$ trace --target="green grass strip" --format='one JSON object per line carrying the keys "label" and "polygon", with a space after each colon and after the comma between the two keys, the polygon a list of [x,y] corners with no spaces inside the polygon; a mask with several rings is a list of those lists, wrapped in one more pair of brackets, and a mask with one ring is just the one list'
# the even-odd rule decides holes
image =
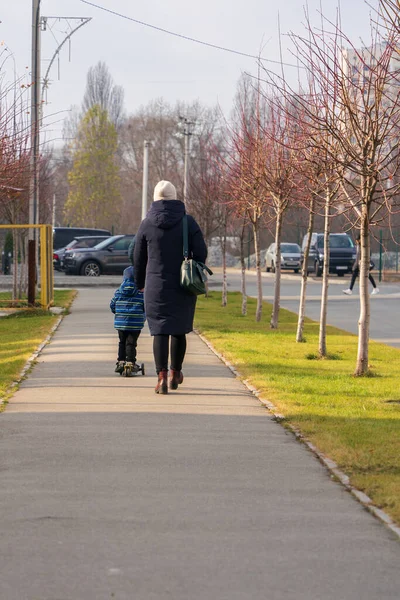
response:
{"label": "green grass strip", "polygon": [[255,323],[256,300],[248,299],[248,316],[241,316],[241,293],[228,293],[228,307],[221,307],[221,295],[213,292],[209,298],[199,297],[196,312],[196,327],[237,369],[248,380],[261,392],[261,396],[273,402],[289,423],[298,429],[324,453],[333,459],[350,478],[352,485],[363,491],[380,507],[400,524],[400,351],[379,343],[370,342],[370,366],[373,376],[357,378],[353,376],[357,352],[357,336],[329,326],[327,342],[330,359],[317,360],[319,323],[309,320],[305,324],[306,343],[295,343],[297,314],[281,309],[279,330],[270,330],[269,325],[272,306],[264,302],[262,322]]}
{"label": "green grass strip", "polygon": [[[41,309],[22,309],[0,319],[0,404],[8,397],[8,390],[11,384],[17,380],[28,359],[46,338],[59,317]],[[68,309],[76,293],[74,290],[56,290],[54,305]],[[7,292],[1,292],[0,297],[6,297]]]}
{"label": "green grass strip", "polygon": [[[61,290],[54,290],[54,300],[53,305],[58,307],[69,308],[74,298],[76,293],[74,290],[63,289]],[[12,295],[11,291],[7,291],[3,292],[0,292],[0,308],[13,307],[18,306],[12,300]],[[23,301],[20,306],[27,307],[27,302],[26,297],[20,299]],[[37,300],[41,299],[38,293],[36,296]]]}

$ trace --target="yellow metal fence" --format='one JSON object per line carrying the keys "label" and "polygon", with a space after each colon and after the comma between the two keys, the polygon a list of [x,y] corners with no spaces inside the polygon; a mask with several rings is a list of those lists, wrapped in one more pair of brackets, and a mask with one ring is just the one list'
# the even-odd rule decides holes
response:
{"label": "yellow metal fence", "polygon": [[[48,308],[53,303],[54,297],[53,261],[53,229],[51,225],[45,224],[31,225],[27,224],[17,225],[0,225],[0,229],[27,229],[34,228],[39,230],[40,238],[39,273],[40,271],[40,304],[42,308]],[[14,257],[14,261],[18,258]]]}

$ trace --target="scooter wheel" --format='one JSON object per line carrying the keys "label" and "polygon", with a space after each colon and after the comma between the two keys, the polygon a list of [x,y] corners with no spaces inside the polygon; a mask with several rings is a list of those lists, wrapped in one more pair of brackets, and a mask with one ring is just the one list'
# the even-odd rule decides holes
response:
{"label": "scooter wheel", "polygon": [[141,368],[142,376],[146,375],[145,374],[145,367],[144,363],[141,364]]}

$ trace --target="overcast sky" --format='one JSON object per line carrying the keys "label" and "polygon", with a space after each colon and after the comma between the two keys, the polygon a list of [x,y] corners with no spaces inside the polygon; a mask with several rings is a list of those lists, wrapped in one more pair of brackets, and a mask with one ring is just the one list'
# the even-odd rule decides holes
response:
{"label": "overcast sky", "polygon": [[[122,85],[125,91],[125,111],[128,115],[157,97],[162,97],[173,105],[177,100],[190,101],[198,99],[204,104],[212,106],[218,104],[228,117],[237,82],[242,72],[256,72],[257,67],[254,59],[212,48],[172,36],[106,12],[77,0],[41,0],[41,15],[51,17],[92,17],[91,21],[71,37],[71,57],[67,45],[61,50],[59,63],[53,65],[47,106],[45,110],[49,139],[57,140],[61,136],[62,120],[72,105],[80,105],[84,93],[87,70],[100,60],[106,63],[116,84]],[[263,46],[262,55],[273,60],[279,60],[278,27],[278,9],[282,33],[303,31],[304,11],[304,0],[203,0],[196,2],[185,0],[147,0],[143,2],[128,0],[97,0],[95,4],[149,24],[213,44],[257,56]],[[0,10],[0,39],[14,55],[18,74],[23,73],[30,63],[32,0],[2,0]],[[369,9],[364,0],[342,0],[341,8],[343,28],[357,45],[359,38],[369,39]],[[49,60],[71,26],[76,26],[77,22],[49,19],[48,30],[42,33],[42,75],[46,71]],[[336,0],[321,0],[324,14],[334,17]],[[309,0],[309,11],[315,23],[319,22],[318,12],[320,0]],[[283,37],[284,60],[294,62],[288,51],[288,39]],[[8,80],[13,77],[13,63],[8,59],[6,66]]]}

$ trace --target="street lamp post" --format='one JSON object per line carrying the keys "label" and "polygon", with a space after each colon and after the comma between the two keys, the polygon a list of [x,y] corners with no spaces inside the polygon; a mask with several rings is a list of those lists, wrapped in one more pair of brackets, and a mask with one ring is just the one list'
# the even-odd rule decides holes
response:
{"label": "street lamp post", "polygon": [[150,142],[145,140],[143,150],[143,169],[142,192],[142,213],[141,217],[143,221],[146,216],[147,212],[148,188],[148,170],[149,152],[149,148]]}
{"label": "street lamp post", "polygon": [[190,133],[185,127],[184,150],[184,180],[183,199],[185,204],[187,204],[188,194],[189,167],[189,163],[190,141]]}
{"label": "street lamp post", "polygon": [[180,116],[180,121],[183,122],[184,130],[183,128],[184,142],[184,177],[183,196],[183,200],[186,205],[188,199],[189,179],[189,166],[190,144],[190,137],[192,134],[191,129],[191,125],[194,125],[194,122],[189,120],[185,117]]}
{"label": "street lamp post", "polygon": [[[32,0],[32,62],[31,85],[31,166],[30,185],[29,208],[29,223],[33,225],[38,224],[38,207],[39,161],[39,107],[41,94],[40,83],[40,0]],[[33,305],[35,301],[36,273],[36,230],[30,227],[28,239],[28,304]]]}
{"label": "street lamp post", "polygon": [[[39,185],[40,155],[40,131],[41,109],[44,92],[48,84],[48,78],[51,67],[62,46],[67,42],[76,31],[92,19],[84,17],[70,17],[68,18],[82,21],[67,34],[63,41],[56,50],[50,62],[46,72],[42,90],[41,85],[41,50],[40,46],[41,30],[45,30],[48,17],[40,17],[40,6],[41,0],[32,0],[32,40],[31,57],[32,65],[31,72],[31,165],[29,203],[29,225],[35,225],[39,224]],[[30,227],[28,237],[28,304],[34,304],[35,296],[37,257],[37,249],[36,228]],[[60,20],[66,17],[59,17]]]}

